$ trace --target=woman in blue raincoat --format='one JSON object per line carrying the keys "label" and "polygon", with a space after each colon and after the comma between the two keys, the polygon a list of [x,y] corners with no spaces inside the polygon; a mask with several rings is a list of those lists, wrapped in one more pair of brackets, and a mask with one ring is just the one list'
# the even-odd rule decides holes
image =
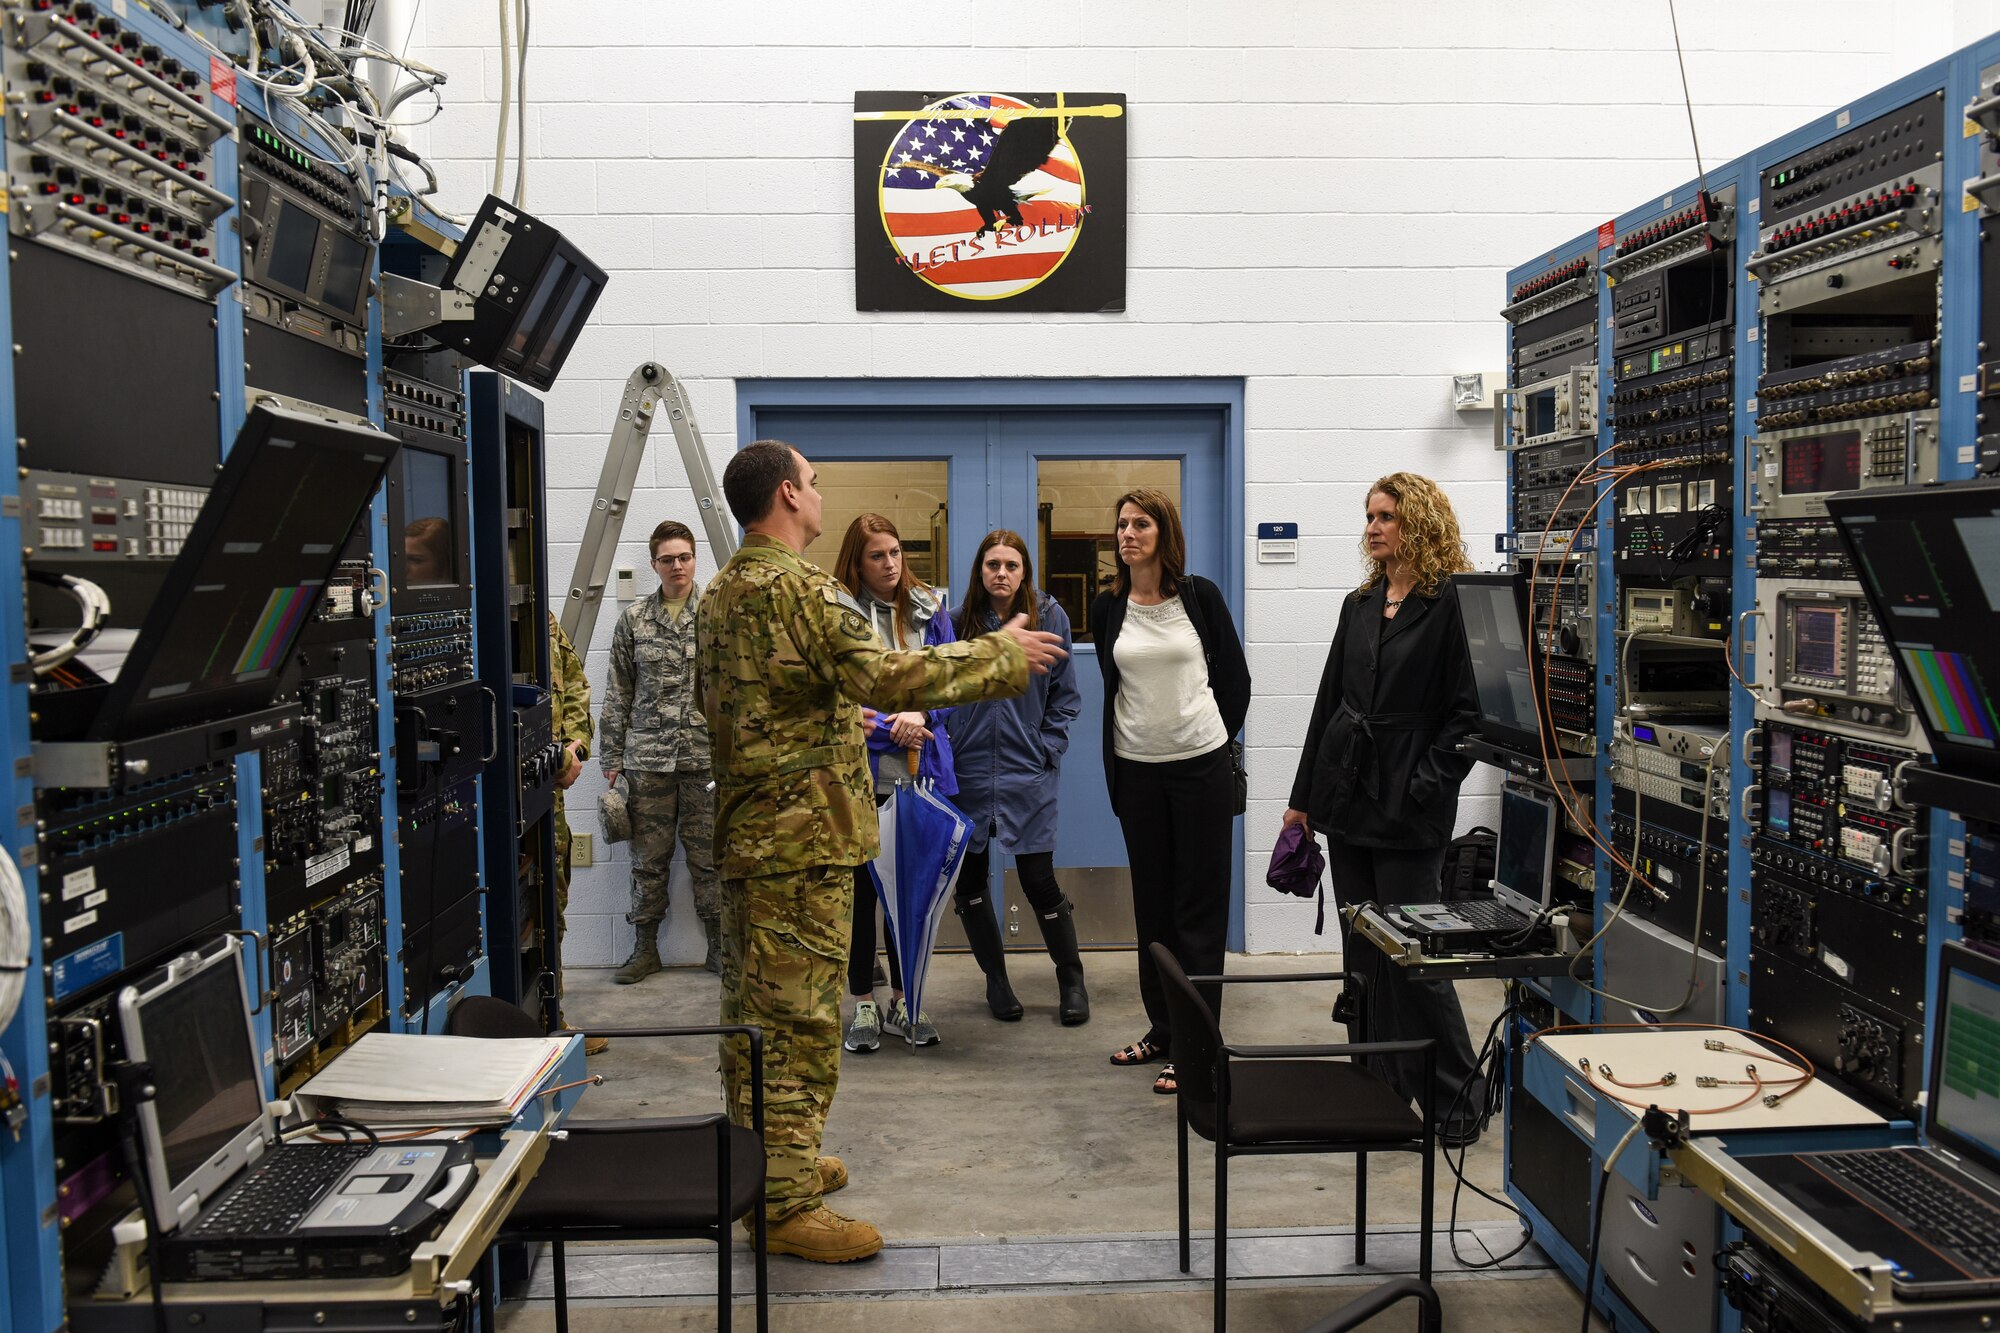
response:
{"label": "woman in blue raincoat", "polygon": [[[1062,893],[1053,868],[1058,802],[1058,770],[1082,699],[1067,655],[1045,675],[1034,675],[1024,696],[958,707],[951,722],[958,787],[955,803],[975,825],[970,848],[957,881],[955,906],[973,953],[986,976],[988,1004],[996,1020],[1018,1021],[1025,1011],[1009,985],[1001,936],[989,895],[989,866],[995,842],[1014,855],[1022,889],[1034,912],[1057,973],[1060,1022],[1072,1026],[1089,1020],[1089,1003],[1070,904]],[[1059,634],[1067,654],[1072,629],[1061,606],[1034,585],[1027,542],[1013,531],[996,530],[982,539],[957,619],[958,638],[969,638],[995,630],[1013,616],[1026,614],[1029,627]]]}
{"label": "woman in blue raincoat", "polygon": [[[854,597],[883,645],[891,650],[928,647],[955,640],[954,626],[939,594],[909,571],[894,522],[879,514],[863,513],[851,521],[836,559],[834,575]],[[877,1050],[881,1032],[909,1038],[917,1047],[936,1044],[940,1038],[927,1013],[908,1014],[893,937],[888,948],[892,1003],[885,1014],[874,1001],[874,974],[878,896],[866,865],[856,867],[848,980],[854,1007],[843,1033],[844,1048],[856,1052]],[[948,708],[890,714],[862,710],[878,808],[886,801],[896,779],[908,776],[907,753],[915,750],[919,756],[918,778],[933,783],[938,794],[948,797],[955,793],[952,742],[944,722],[956,710]]]}

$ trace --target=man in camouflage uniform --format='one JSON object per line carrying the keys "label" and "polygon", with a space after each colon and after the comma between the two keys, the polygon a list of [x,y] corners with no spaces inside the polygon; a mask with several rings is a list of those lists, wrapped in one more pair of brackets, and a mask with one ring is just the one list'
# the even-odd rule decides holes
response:
{"label": "man in camouflage uniform", "polygon": [[[554,802],[556,853],[555,881],[558,910],[558,934],[553,957],[558,997],[562,992],[561,946],[571,879],[572,837],[566,819],[563,793],[576,781],[589,754],[589,743],[593,734],[590,712],[590,689],[582,661],[552,612],[548,617],[551,676],[553,731],[566,753],[565,768],[558,778]],[[589,1038],[586,1044],[586,1054],[597,1054],[609,1046],[608,1038]]]}
{"label": "man in camouflage uniform", "polygon": [[624,777],[631,822],[632,875],[629,920],[636,932],[632,955],[613,977],[620,984],[633,984],[661,968],[657,934],[667,914],[670,872],[677,839],[685,845],[696,911],[707,940],[706,967],[720,972],[720,893],[712,853],[714,798],[707,727],[694,699],[695,629],[700,593],[695,581],[695,539],[687,525],[669,520],[654,528],[648,547],[661,590],[632,603],[621,615],[614,632],[609,679],[601,721],[601,762],[608,782]]}
{"label": "man in camouflage uniform", "polygon": [[886,651],[843,588],[799,554],[820,532],[821,502],[809,464],[787,444],[760,440],[737,453],[724,472],[724,494],[746,533],[744,544],[706,589],[698,618],[698,684],[711,735],[718,792],[716,835],[724,881],[722,1023],[759,1025],[764,1033],[764,1069],[752,1069],[735,1039],[721,1043],[725,1098],[736,1124],[749,1124],[752,1078],[761,1076],[765,1099],[768,1250],[831,1263],[864,1258],[882,1247],[877,1229],[824,1208],[821,1196],[847,1182],[839,1159],[819,1156],[822,1129],[837,1083],[840,1053],[839,1004],[849,943],[853,869],[878,854],[876,811],[860,722],[860,704],[888,713],[1015,696],[1062,654],[1057,636],[1026,629],[1018,616],[998,633],[918,651]]}

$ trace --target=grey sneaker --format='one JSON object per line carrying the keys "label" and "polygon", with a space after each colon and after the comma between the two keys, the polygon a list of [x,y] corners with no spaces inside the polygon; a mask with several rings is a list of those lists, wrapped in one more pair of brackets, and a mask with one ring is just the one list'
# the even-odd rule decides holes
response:
{"label": "grey sneaker", "polygon": [[920,1047],[939,1044],[940,1038],[926,1011],[920,1011],[913,1025],[910,1020],[905,1000],[898,998],[892,1004],[889,1012],[882,1024],[883,1030],[894,1036],[905,1037],[913,1046]]}
{"label": "grey sneaker", "polygon": [[878,1007],[871,999],[858,1002],[846,1026],[843,1041],[844,1049],[850,1052],[867,1052],[879,1049],[882,1025]]}

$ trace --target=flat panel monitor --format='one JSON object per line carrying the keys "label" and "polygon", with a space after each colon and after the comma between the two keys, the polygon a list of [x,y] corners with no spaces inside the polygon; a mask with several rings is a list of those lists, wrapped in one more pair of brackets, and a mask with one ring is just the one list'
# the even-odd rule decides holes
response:
{"label": "flat panel monitor", "polygon": [[551,388],[607,281],[607,273],[553,226],[494,196],[488,196],[475,216],[445,275],[444,286],[471,296],[474,317],[469,321],[450,320],[434,329],[434,335],[473,360],[538,389]]}
{"label": "flat panel monitor", "polygon": [[1850,492],[1829,497],[1825,503],[1852,555],[1856,571],[1943,770],[1965,776],[2000,781],[2000,710],[1996,710],[1994,688],[2000,685],[2000,481],[1985,480],[1947,485]]}
{"label": "flat panel monitor", "polygon": [[1544,911],[1551,901],[1554,848],[1558,819],[1553,794],[1512,782],[1502,787],[1500,824],[1496,846],[1495,875],[1491,885],[1496,900],[1530,916]]}
{"label": "flat panel monitor", "polygon": [[1494,745],[1537,755],[1543,749],[1536,700],[1535,680],[1526,631],[1522,578],[1509,574],[1457,574],[1451,580],[1452,591],[1458,599],[1478,701],[1480,735]]}
{"label": "flat panel monitor", "polygon": [[129,740],[269,707],[299,634],[319,608],[329,574],[397,451],[397,441],[374,428],[259,403],[249,415],[92,725],[93,740]]}
{"label": "flat panel monitor", "polygon": [[468,465],[461,446],[436,447],[407,441],[389,472],[388,515],[392,537],[388,558],[392,612],[395,616],[469,608],[471,579]]}
{"label": "flat panel monitor", "polygon": [[453,585],[459,582],[457,526],[459,507],[452,457],[419,448],[405,448],[398,459],[406,519],[402,555],[404,585],[415,588]]}

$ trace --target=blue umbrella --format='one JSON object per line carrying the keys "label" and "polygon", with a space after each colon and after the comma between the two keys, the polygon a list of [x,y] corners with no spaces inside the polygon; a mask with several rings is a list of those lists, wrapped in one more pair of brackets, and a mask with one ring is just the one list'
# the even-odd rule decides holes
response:
{"label": "blue umbrella", "polygon": [[906,1004],[913,1021],[922,1011],[922,991],[939,924],[969,846],[972,822],[935,791],[933,783],[911,779],[896,781],[892,797],[879,810],[881,853],[869,867],[889,922],[891,940],[901,967]]}

